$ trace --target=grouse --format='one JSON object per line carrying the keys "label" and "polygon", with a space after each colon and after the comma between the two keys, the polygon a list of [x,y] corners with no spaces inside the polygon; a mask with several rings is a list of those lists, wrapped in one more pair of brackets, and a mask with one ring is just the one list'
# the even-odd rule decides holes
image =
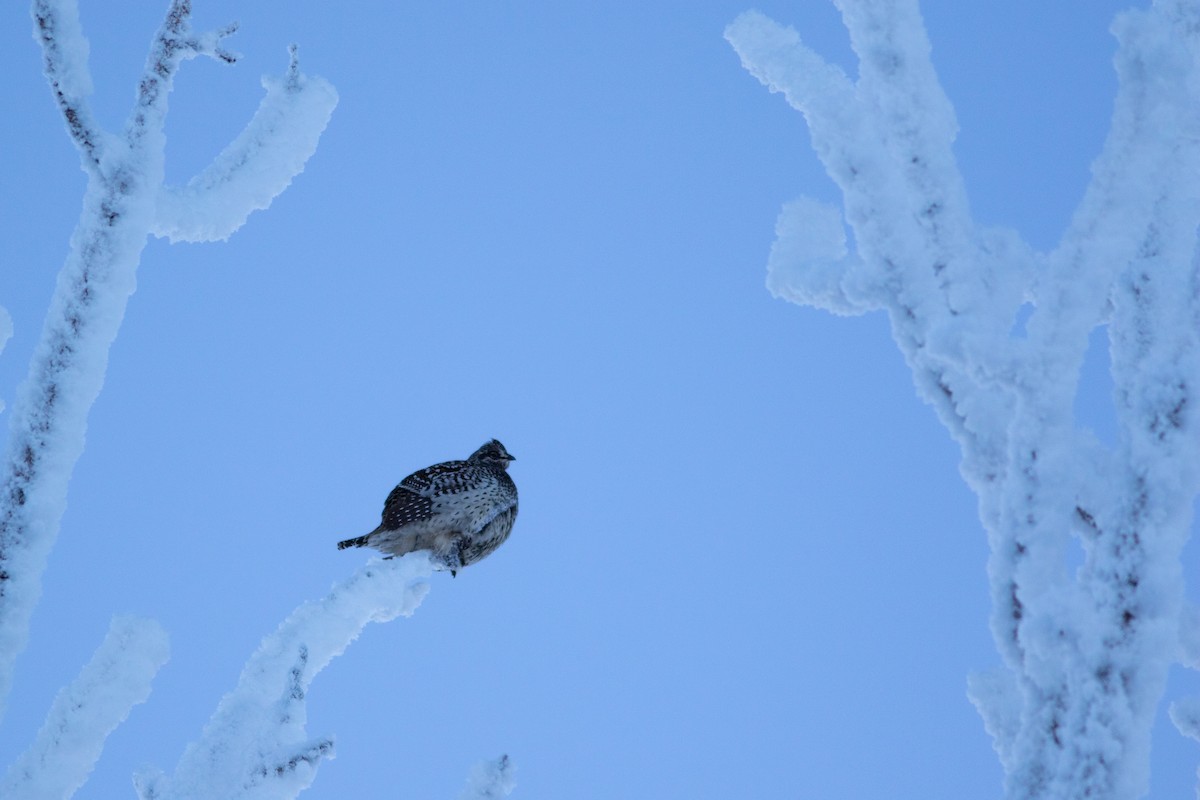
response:
{"label": "grouse", "polygon": [[428,550],[434,562],[456,575],[457,570],[487,557],[509,536],[517,513],[517,489],[506,468],[514,459],[497,439],[491,439],[466,459],[439,463],[413,473],[402,480],[386,498],[379,527],[367,534],[338,542],[337,549],[370,546],[393,557],[419,550]]}

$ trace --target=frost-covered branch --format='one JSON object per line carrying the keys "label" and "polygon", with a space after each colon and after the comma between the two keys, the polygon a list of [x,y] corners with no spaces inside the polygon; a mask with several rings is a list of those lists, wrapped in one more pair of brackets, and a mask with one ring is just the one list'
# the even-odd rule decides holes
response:
{"label": "frost-covered branch", "polygon": [[[121,136],[104,131],[94,122],[86,99],[91,90],[87,42],[81,31],[77,6],[73,0],[34,0],[32,11],[35,37],[42,47],[46,77],[89,178],[82,211],[26,378],[14,400],[7,451],[0,466],[0,706],[10,691],[13,663],[26,644],[30,616],[40,593],[40,579],[66,504],[68,479],[83,448],[88,412],[102,386],[109,351],[135,285],[136,269],[148,235],[158,229],[155,222],[164,173],[164,123],[174,76],[182,61],[202,54],[229,63],[236,58],[220,44],[235,26],[198,34],[190,28],[190,1],[175,0],[153,40],[132,109]],[[244,209],[236,220],[219,222],[220,237],[228,237],[254,208],[264,208],[304,166],[337,98],[327,83],[300,75],[294,56],[281,90],[270,89],[262,108],[276,111],[257,114],[245,133],[225,152],[242,155],[240,177],[222,197],[202,199]],[[175,207],[175,216],[186,216],[186,198]],[[227,164],[225,173],[240,172]]]}
{"label": "frost-covered branch", "polygon": [[[778,237],[771,256],[769,286],[779,296],[816,304],[838,313],[857,313],[881,307],[890,311],[894,332],[926,398],[973,456],[963,465],[971,480],[985,480],[1000,467],[1005,433],[992,419],[992,405],[1005,402],[1002,396],[985,405],[958,403],[955,393],[984,381],[953,350],[980,349],[1007,332],[1022,297],[1013,253],[1022,249],[1010,236],[975,229],[969,214],[962,181],[949,148],[956,129],[953,113],[928,62],[929,48],[914,2],[843,3],[842,8],[854,45],[863,54],[857,83],[805,45],[797,34],[754,11],[741,15],[725,32],[748,70],[806,116],[815,149],[845,197],[845,217],[855,232],[858,253],[846,254],[846,236],[837,212],[808,198],[786,207],[777,224]],[[965,332],[961,320],[968,313],[981,321]]]}
{"label": "frost-covered branch", "polygon": [[[971,677],[970,689],[1007,771],[1010,798],[1134,798],[1146,790],[1150,727],[1170,663],[1178,657],[1183,591],[1180,557],[1200,479],[1195,390],[1200,381],[1200,294],[1196,266],[1200,197],[1200,108],[1193,97],[1200,78],[1200,3],[1176,0],[1122,15],[1117,21],[1119,89],[1111,132],[1082,203],[1060,246],[1048,256],[1037,256],[1013,234],[981,230],[972,222],[952,151],[954,117],[937,81],[915,0],[840,0],[839,5],[860,63],[857,82],[823,60],[793,32],[754,12],[739,17],[725,32],[748,70],[805,115],[817,153],[841,190],[858,252],[849,254],[841,218],[834,209],[803,198],[781,213],[767,284],[780,297],[846,314],[884,307],[922,394],[963,448],[963,476],[976,492],[991,547],[992,629],[1005,666]],[[1121,442],[1107,449],[1076,427],[1073,408],[1089,332],[1108,321]],[[1008,333],[1023,301],[1035,304],[1023,338]],[[1086,552],[1083,566],[1070,575],[1065,554],[1072,536]],[[1193,706],[1180,706],[1178,718],[1191,720]]]}
{"label": "frost-covered branch", "polygon": [[125,131],[125,138],[131,149],[137,150],[144,146],[161,147],[162,128],[168,108],[168,100],[174,77],[182,61],[202,54],[227,63],[234,63],[237,57],[220,47],[220,40],[236,31],[236,24],[229,25],[215,32],[195,35],[190,26],[191,0],[173,0],[163,23],[152,42],[146,65],[139,83],[136,104]]}
{"label": "frost-covered branch", "polygon": [[103,141],[108,137],[94,122],[86,99],[93,89],[87,61],[89,48],[80,26],[77,3],[61,0],[34,0],[32,11],[35,26],[34,35],[42,46],[45,74],[60,110],[63,114],[72,139],[81,152],[85,168],[94,169],[99,167],[105,150]]}
{"label": "frost-covered branch", "polygon": [[473,768],[463,792],[459,795],[459,800],[491,800],[508,796],[516,786],[514,765],[506,754],[497,759],[476,764]]}
{"label": "frost-covered branch", "polygon": [[[13,324],[12,319],[8,312],[4,307],[0,306],[0,353],[2,353],[13,332]],[[4,401],[0,398],[0,411],[3,411],[5,407]]]}
{"label": "frost-covered branch", "polygon": [[99,758],[106,738],[128,715],[133,706],[144,702],[150,693],[152,679],[167,660],[169,649],[166,632],[156,622],[128,617],[114,619],[103,642],[76,679],[56,696],[46,720],[32,745],[9,769],[0,782],[0,797],[34,800],[58,800],[71,796],[85,781]]}
{"label": "frost-covered branch", "polygon": [[263,84],[267,92],[253,118],[240,135],[203,171],[191,179],[185,187],[163,186],[158,197],[153,234],[173,241],[201,242],[226,239],[243,224],[251,212],[267,208],[273,199],[287,187],[316,149],[319,136],[328,122],[338,98],[333,87],[324,80],[303,75],[299,70],[297,47],[290,47],[290,64],[284,78],[264,77]]}
{"label": "frost-covered branch", "polygon": [[367,624],[411,615],[425,596],[433,567],[424,551],[398,559],[372,562],[335,588],[324,599],[299,606],[261,645],[245,666],[235,689],[223,698],[199,740],[189,745],[170,779],[160,773],[143,773],[134,780],[142,800],[197,798],[292,798],[313,782],[320,759],[333,754],[331,738],[309,739],[305,732],[305,700],[312,678],[349,646]]}

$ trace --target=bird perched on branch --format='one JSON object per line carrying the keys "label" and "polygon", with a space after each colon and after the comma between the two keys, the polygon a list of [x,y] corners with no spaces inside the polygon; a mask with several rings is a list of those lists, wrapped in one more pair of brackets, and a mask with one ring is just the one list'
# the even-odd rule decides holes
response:
{"label": "bird perched on branch", "polygon": [[506,469],[514,459],[497,439],[491,439],[466,459],[439,463],[413,473],[402,480],[386,498],[380,525],[368,534],[338,542],[337,549],[370,546],[394,557],[419,550],[430,550],[432,559],[455,575],[457,570],[485,558],[509,537],[517,512],[517,489]]}

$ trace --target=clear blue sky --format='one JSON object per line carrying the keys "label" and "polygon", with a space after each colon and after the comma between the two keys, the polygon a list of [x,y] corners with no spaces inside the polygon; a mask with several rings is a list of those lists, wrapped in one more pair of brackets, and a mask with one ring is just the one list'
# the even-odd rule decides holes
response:
{"label": "clear blue sky", "polygon": [[[500,438],[512,453],[522,509],[511,539],[493,557],[453,578],[440,574],[414,618],[371,628],[311,686],[309,733],[337,735],[338,754],[305,797],[456,797],[472,763],[507,751],[517,763],[517,798],[998,797],[1002,773],[965,690],[967,672],[998,663],[988,630],[987,546],[972,497],[957,475],[958,450],[918,398],[881,314],[844,320],[774,300],[762,286],[776,213],[797,194],[839,199],[809,148],[802,117],[744,72],[721,32],[747,2],[469,3],[196,2],[196,27],[243,24],[229,45],[245,57],[232,69],[203,59],[183,65],[168,116],[168,179],[185,182],[242,129],[260,99],[259,75],[284,69],[288,42],[300,43],[303,69],[331,80],[342,98],[315,156],[291,188],[223,245],[149,244],[100,397],[0,739],[5,765],[26,746],[55,693],[92,654],[115,612],[156,617],[172,634],[172,657],[146,703],[115,734],[83,798],[131,796],[130,771],[147,763],[171,770],[262,637],[299,603],[317,597],[363,562],[363,551],[336,552],[334,542],[372,529],[388,490],[409,471]],[[1108,23],[1122,1],[966,3],[924,3],[936,68],[959,116],[959,160],[979,222],[1016,227],[1035,247],[1050,248],[1068,221],[1107,129],[1115,83]],[[0,303],[11,311],[17,332],[0,359],[0,399],[13,400],[79,211],[85,177],[43,80],[26,7],[0,7],[4,124],[0,129]],[[83,1],[100,121],[119,128],[166,0]],[[831,4],[773,1],[754,5],[854,71],[847,39]],[[1164,723],[1156,734],[1152,798],[1191,794],[1198,751]],[[1109,434],[1103,354],[1094,354],[1079,419]],[[1173,672],[1171,690],[1198,682]]]}

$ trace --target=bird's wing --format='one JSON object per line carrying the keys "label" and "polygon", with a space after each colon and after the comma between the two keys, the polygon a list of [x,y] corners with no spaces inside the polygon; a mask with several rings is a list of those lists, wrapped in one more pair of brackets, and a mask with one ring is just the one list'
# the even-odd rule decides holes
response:
{"label": "bird's wing", "polygon": [[386,530],[394,530],[411,523],[432,517],[432,499],[414,491],[402,483],[395,487],[386,499],[382,514],[381,527]]}
{"label": "bird's wing", "polygon": [[429,498],[466,491],[478,485],[485,477],[485,470],[479,466],[466,461],[451,461],[434,465],[408,476],[400,485]]}
{"label": "bird's wing", "polygon": [[457,474],[467,465],[465,461],[450,461],[437,464],[415,472],[403,479],[396,489],[404,488],[423,496],[431,497],[445,492],[448,484],[453,483]]}
{"label": "bird's wing", "polygon": [[407,476],[392,491],[385,502],[381,526],[387,530],[393,530],[416,521],[427,519],[433,516],[433,499],[441,495],[460,490],[462,485],[463,471],[470,466],[464,461],[451,461],[433,465]]}

